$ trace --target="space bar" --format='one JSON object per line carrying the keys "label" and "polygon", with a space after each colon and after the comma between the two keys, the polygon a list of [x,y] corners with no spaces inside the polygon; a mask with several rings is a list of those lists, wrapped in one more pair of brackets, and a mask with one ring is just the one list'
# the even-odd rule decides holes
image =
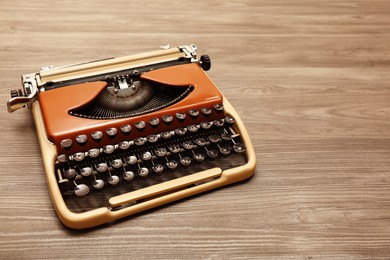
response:
{"label": "space bar", "polygon": [[151,186],[131,192],[113,197],[109,199],[109,202],[112,207],[116,207],[128,203],[135,203],[140,200],[143,200],[160,195],[164,195],[167,193],[171,193],[181,189],[187,186],[191,185],[221,176],[222,172],[221,168],[213,168],[207,170],[176,179]]}

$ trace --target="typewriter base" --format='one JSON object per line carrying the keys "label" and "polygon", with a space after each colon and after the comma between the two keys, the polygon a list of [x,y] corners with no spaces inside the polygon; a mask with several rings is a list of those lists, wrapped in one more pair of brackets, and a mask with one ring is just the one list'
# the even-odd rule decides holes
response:
{"label": "typewriter base", "polygon": [[113,197],[109,198],[109,203],[110,207],[101,207],[80,213],[72,212],[65,203],[57,182],[54,165],[57,157],[56,148],[47,138],[38,100],[32,104],[32,110],[42,154],[50,195],[58,216],[63,224],[71,228],[78,229],[88,228],[111,222],[124,217],[174,201],[220,187],[226,185],[246,179],[252,176],[256,165],[256,160],[253,147],[247,132],[242,122],[237,113],[228,101],[224,98],[225,113],[234,117],[237,120],[233,127],[241,136],[242,141],[246,147],[246,152],[247,162],[243,165],[228,169],[223,170],[217,167],[213,168],[175,179]]}

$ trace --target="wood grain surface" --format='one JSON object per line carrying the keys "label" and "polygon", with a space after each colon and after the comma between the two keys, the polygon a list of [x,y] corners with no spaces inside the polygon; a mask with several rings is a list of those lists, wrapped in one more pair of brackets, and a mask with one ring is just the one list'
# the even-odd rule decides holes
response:
{"label": "wood grain surface", "polygon": [[[390,255],[390,2],[385,0],[364,1],[310,0],[161,1],[47,1],[0,0],[0,103],[4,105],[0,117],[0,259],[29,259],[36,258],[151,259],[304,258],[387,259]],[[20,75],[37,71],[44,65],[62,65],[153,50],[169,42],[173,46],[196,43],[200,53],[208,53],[213,61],[209,75],[241,115],[254,144],[258,162],[254,177],[247,181],[175,203],[107,225],[84,231],[74,231],[64,227],[57,218],[49,198],[38,144],[30,112],[26,109],[8,115],[5,104],[9,97],[9,90],[20,86]]]}

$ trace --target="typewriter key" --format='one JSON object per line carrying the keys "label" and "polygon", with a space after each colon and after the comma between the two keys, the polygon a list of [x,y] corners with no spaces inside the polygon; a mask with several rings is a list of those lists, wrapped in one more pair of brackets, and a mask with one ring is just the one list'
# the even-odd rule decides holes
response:
{"label": "typewriter key", "polygon": [[83,134],[81,135],[76,136],[76,138],[75,138],[78,143],[80,144],[84,144],[87,140],[87,135]]}
{"label": "typewriter key", "polygon": [[218,111],[223,111],[224,109],[223,105],[221,104],[215,104],[214,107],[215,110]]}
{"label": "typewriter key", "polygon": [[96,140],[100,140],[103,136],[103,133],[100,131],[96,131],[91,134],[92,138]]}
{"label": "typewriter key", "polygon": [[138,145],[136,146],[140,146],[144,144],[145,144],[146,140],[146,138],[142,137],[138,137],[134,139],[134,144]]}
{"label": "typewriter key", "polygon": [[158,118],[153,118],[149,120],[149,124],[152,126],[156,126],[159,125],[159,121],[160,122]]}
{"label": "typewriter key", "polygon": [[154,152],[156,155],[156,156],[160,157],[164,157],[166,155],[167,151],[166,149],[162,147],[163,148],[159,148],[154,151]]}
{"label": "typewriter key", "polygon": [[103,147],[103,152],[107,154],[110,154],[114,152],[115,148],[113,145],[107,145]]}
{"label": "typewriter key", "polygon": [[187,127],[188,131],[192,133],[194,133],[198,131],[198,126],[194,125],[191,125]]}
{"label": "typewriter key", "polygon": [[232,138],[231,134],[226,133],[222,133],[221,136],[222,139],[226,141],[230,141]]}
{"label": "typewriter key", "polygon": [[97,171],[102,173],[103,172],[107,171],[108,167],[109,166],[105,163],[99,163],[96,167],[96,169]]}
{"label": "typewriter key", "polygon": [[169,115],[164,115],[166,116],[162,116],[162,120],[166,123],[171,123],[173,121],[173,117]]}
{"label": "typewriter key", "polygon": [[120,129],[123,133],[129,133],[131,130],[132,129],[130,125],[128,124],[121,126]]}
{"label": "typewriter key", "polygon": [[107,182],[111,185],[116,185],[118,184],[120,180],[118,176],[114,175],[112,175],[107,178]]}
{"label": "typewriter key", "polygon": [[131,165],[132,165],[136,164],[138,159],[137,158],[136,156],[132,155],[130,157],[129,155],[126,159],[126,162]]}
{"label": "typewriter key", "polygon": [[61,141],[61,146],[64,148],[69,148],[72,144],[72,140],[70,139],[65,139]]}
{"label": "typewriter key", "polygon": [[159,164],[154,164],[156,165],[152,166],[152,170],[156,173],[162,173],[164,169],[163,165]]}
{"label": "typewriter key", "polygon": [[237,153],[242,153],[246,151],[246,148],[244,144],[240,143],[235,143],[233,146],[234,151]]}
{"label": "typewriter key", "polygon": [[98,156],[100,152],[99,149],[98,149],[94,148],[96,149],[91,149],[88,151],[88,155],[93,158],[97,157]]}
{"label": "typewriter key", "polygon": [[213,111],[209,108],[202,108],[201,110],[204,115],[210,115],[212,112]]}
{"label": "typewriter key", "polygon": [[213,123],[216,127],[223,127],[224,125],[224,121],[221,119],[216,119],[218,120],[214,120]]}
{"label": "typewriter key", "polygon": [[85,167],[80,170],[80,174],[85,177],[87,177],[91,175],[92,173],[92,168],[90,167]]}
{"label": "typewriter key", "polygon": [[208,140],[212,143],[216,143],[220,141],[221,141],[221,139],[219,135],[213,134],[209,136],[208,135]]}
{"label": "typewriter key", "polygon": [[191,159],[188,157],[184,157],[180,159],[181,164],[185,167],[188,167],[191,163]]}
{"label": "typewriter key", "polygon": [[186,141],[182,143],[183,148],[187,150],[189,150],[193,149],[194,146],[192,142],[190,141]]}
{"label": "typewriter key", "polygon": [[186,114],[184,113],[179,112],[175,114],[176,118],[180,120],[184,120],[186,118]]}
{"label": "typewriter key", "polygon": [[81,161],[85,158],[85,154],[83,152],[79,152],[73,155],[73,159],[76,161]]}
{"label": "typewriter key", "polygon": [[117,129],[115,128],[110,128],[106,130],[107,135],[112,137],[116,135],[117,133]]}
{"label": "typewriter key", "polygon": [[213,149],[212,150],[208,150],[207,153],[207,154],[211,159],[215,159],[218,155],[218,151]]}
{"label": "typewriter key", "polygon": [[207,143],[206,139],[202,137],[195,139],[195,143],[199,146],[205,146]]}
{"label": "typewriter key", "polygon": [[135,127],[140,130],[143,130],[144,129],[146,125],[144,121],[140,121],[135,123]]}
{"label": "typewriter key", "polygon": [[78,196],[78,197],[87,195],[90,191],[89,187],[87,185],[83,184],[76,184],[75,190],[73,191],[75,191],[75,195]]}
{"label": "typewriter key", "polygon": [[123,178],[124,179],[129,182],[130,180],[131,182],[134,178],[134,173],[131,171],[125,171],[122,176]]}
{"label": "typewriter key", "polygon": [[180,152],[180,146],[177,144],[173,144],[169,146],[168,145],[168,149],[173,153],[177,153]]}
{"label": "typewriter key", "polygon": [[177,161],[173,160],[171,160],[166,163],[166,164],[168,168],[172,170],[177,168],[178,164]]}
{"label": "typewriter key", "polygon": [[141,157],[142,160],[147,161],[151,159],[152,158],[152,154],[150,152],[146,152],[142,154]]}
{"label": "typewriter key", "polygon": [[147,141],[151,143],[154,143],[158,141],[158,135],[153,134],[148,136],[147,137]]}
{"label": "typewriter key", "polygon": [[76,170],[72,168],[70,169],[69,169],[64,172],[64,176],[66,179],[70,179],[74,178],[77,174]]}
{"label": "typewriter key", "polygon": [[212,125],[212,123],[207,121],[204,121],[200,123],[201,128],[206,129],[207,130],[208,128],[209,130]]}
{"label": "typewriter key", "polygon": [[196,160],[198,162],[203,162],[205,158],[204,154],[200,153],[195,153],[193,156],[194,160]]}
{"label": "typewriter key", "polygon": [[65,155],[66,154],[62,154],[57,157],[57,158],[59,162],[63,163],[68,161],[69,160],[69,156]]}
{"label": "typewriter key", "polygon": [[226,155],[225,156],[230,154],[232,148],[229,146],[221,146],[223,147],[219,147],[219,150],[222,155]]}
{"label": "typewriter key", "polygon": [[148,168],[144,167],[140,168],[139,168],[137,172],[139,176],[144,177],[148,176],[149,172]]}
{"label": "typewriter key", "polygon": [[174,130],[174,131],[177,136],[181,136],[185,135],[186,131],[185,128],[178,128]]}
{"label": "typewriter key", "polygon": [[104,181],[100,179],[96,179],[92,182],[92,186],[96,189],[102,189],[104,186]]}
{"label": "typewriter key", "polygon": [[113,168],[117,169],[121,167],[122,167],[123,164],[121,159],[114,159],[114,160],[110,162],[112,163],[110,163]]}
{"label": "typewriter key", "polygon": [[230,116],[226,116],[225,118],[225,122],[226,122],[230,124],[231,124],[235,123],[235,119],[234,118]]}
{"label": "typewriter key", "polygon": [[189,109],[189,114],[193,117],[197,117],[199,115],[199,111],[194,109],[190,110]]}
{"label": "typewriter key", "polygon": [[125,150],[129,148],[130,147],[130,143],[127,141],[123,141],[118,144],[118,145],[120,149]]}
{"label": "typewriter key", "polygon": [[163,132],[159,135],[164,139],[170,139],[172,137],[172,133],[169,131],[164,131],[166,132]]}

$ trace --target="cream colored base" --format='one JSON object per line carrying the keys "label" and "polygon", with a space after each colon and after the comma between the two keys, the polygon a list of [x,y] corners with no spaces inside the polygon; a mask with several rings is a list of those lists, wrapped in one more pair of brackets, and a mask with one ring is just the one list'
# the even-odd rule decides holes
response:
{"label": "cream colored base", "polygon": [[240,118],[237,113],[228,101],[224,97],[224,103],[225,113],[234,117],[236,121],[235,125],[235,129],[241,136],[242,140],[246,147],[247,163],[241,166],[222,171],[220,168],[214,168],[162,183],[145,188],[110,198],[109,202],[112,207],[130,205],[114,211],[104,207],[81,213],[75,213],[70,211],[66,205],[59,189],[55,173],[55,163],[57,155],[56,148],[46,137],[45,129],[38,100],[32,104],[32,110],[42,154],[45,171],[49,189],[53,203],[59,218],[65,225],[71,228],[78,229],[93,227],[105,223],[149,209],[196,194],[249,178],[253,174],[256,164],[256,159],[252,143],[246,130]]}

